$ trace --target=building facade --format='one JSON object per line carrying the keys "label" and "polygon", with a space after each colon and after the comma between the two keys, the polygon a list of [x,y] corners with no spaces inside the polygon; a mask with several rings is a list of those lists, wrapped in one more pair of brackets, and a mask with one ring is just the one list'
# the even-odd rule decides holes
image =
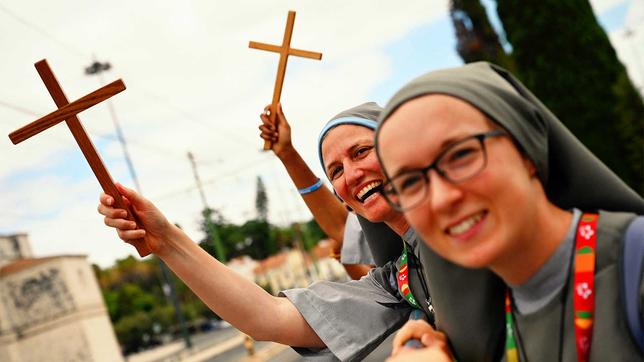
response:
{"label": "building facade", "polygon": [[58,361],[119,361],[123,360],[100,290],[93,271],[85,256],[73,255],[33,258],[25,234],[20,235],[0,236],[0,361],[13,362]]}

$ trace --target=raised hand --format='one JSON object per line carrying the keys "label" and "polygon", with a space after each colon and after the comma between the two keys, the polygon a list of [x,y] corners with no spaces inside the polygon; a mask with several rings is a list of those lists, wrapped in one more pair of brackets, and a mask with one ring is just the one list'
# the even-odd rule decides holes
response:
{"label": "raised hand", "polygon": [[137,240],[145,239],[153,253],[158,254],[163,252],[168,246],[169,235],[174,232],[176,227],[167,221],[165,217],[156,207],[156,206],[133,190],[125,187],[117,183],[117,187],[124,198],[125,202],[129,204],[141,224],[139,225],[135,222],[126,219],[127,214],[126,210],[114,208],[114,199],[108,194],[102,193],[99,200],[98,211],[104,218],[105,225],[115,228],[119,237],[124,241],[134,245],[136,244]]}
{"label": "raised hand", "polygon": [[282,110],[281,104],[278,104],[277,109],[276,125],[271,124],[269,120],[270,112],[272,111],[270,105],[266,106],[260,116],[262,123],[259,127],[261,132],[260,137],[265,140],[272,142],[272,150],[280,158],[286,154],[293,151],[293,148],[291,140],[291,129]]}

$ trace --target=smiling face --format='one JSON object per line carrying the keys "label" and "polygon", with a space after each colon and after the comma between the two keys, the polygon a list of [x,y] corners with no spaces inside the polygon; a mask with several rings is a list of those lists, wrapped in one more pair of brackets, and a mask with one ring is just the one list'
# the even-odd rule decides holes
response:
{"label": "smiling face", "polygon": [[[447,259],[463,266],[472,268],[489,267],[507,260],[523,243],[532,241],[531,235],[536,235],[535,222],[540,185],[531,162],[523,157],[508,136],[487,138],[484,142],[487,153],[487,164],[478,174],[460,183],[451,183],[440,176],[433,170],[429,171],[428,193],[420,205],[404,213],[409,223],[436,252]],[[407,170],[422,168],[430,164],[448,146],[467,137],[499,128],[469,103],[447,95],[427,95],[405,103],[391,115],[379,133],[379,149],[381,158],[388,175],[393,177]]]}
{"label": "smiling face", "polygon": [[373,222],[390,222],[397,218],[402,218],[401,214],[392,209],[382,195],[377,192],[385,179],[374,151],[374,131],[365,127],[354,125],[341,125],[329,130],[322,144],[322,153],[326,173],[339,197],[358,214]]}

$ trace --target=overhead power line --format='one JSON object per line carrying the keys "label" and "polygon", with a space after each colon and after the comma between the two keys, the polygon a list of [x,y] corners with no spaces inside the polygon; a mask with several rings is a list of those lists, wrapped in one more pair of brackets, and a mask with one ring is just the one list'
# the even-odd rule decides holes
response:
{"label": "overhead power line", "polygon": [[[164,147],[143,142],[126,138],[129,145],[133,145],[139,148],[147,149],[149,151],[160,152],[165,155],[169,155],[177,158],[178,159],[184,160],[184,154],[178,151],[174,151]],[[42,115],[15,104],[0,100],[0,105],[31,117],[39,117]],[[96,135],[88,131],[88,134],[94,138],[112,141],[118,141],[117,135],[113,134]],[[197,163],[204,164],[211,164],[218,161],[216,160],[206,160]],[[55,140],[62,143],[66,143],[68,140],[58,137],[54,137]]]}
{"label": "overhead power line", "polygon": [[60,40],[55,37],[49,32],[45,31],[43,28],[28,21],[24,18],[5,6],[5,5],[0,4],[0,11],[4,13],[20,23],[36,32],[54,42],[65,49],[71,53],[80,57],[87,58],[88,54],[85,53],[79,49],[65,42]]}

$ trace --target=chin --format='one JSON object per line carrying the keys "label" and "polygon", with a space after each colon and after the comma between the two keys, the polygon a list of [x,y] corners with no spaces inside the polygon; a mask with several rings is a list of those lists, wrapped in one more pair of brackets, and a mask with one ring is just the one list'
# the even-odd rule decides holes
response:
{"label": "chin", "polygon": [[368,212],[366,212],[360,215],[364,217],[364,218],[373,223],[377,223],[385,221],[383,220],[385,219],[381,216],[374,213]]}
{"label": "chin", "polygon": [[478,245],[460,245],[458,246],[454,245],[455,241],[451,238],[444,235],[439,236],[433,235],[426,239],[423,237],[423,233],[419,233],[424,240],[434,240],[434,244],[425,242],[431,248],[438,254],[445,259],[453,263],[463,267],[472,269],[489,268],[495,260],[498,250],[494,250],[495,246],[484,243],[479,240],[478,243],[474,240],[469,241]]}
{"label": "chin", "polygon": [[456,260],[450,260],[454,263],[467,268],[475,269],[488,268],[491,262],[491,258],[483,257],[476,255],[468,255],[452,258]]}
{"label": "chin", "polygon": [[377,209],[373,208],[369,208],[371,209],[365,210],[361,213],[361,217],[362,216],[371,222],[375,223],[382,222],[386,221],[387,219],[388,212],[384,210]]}

